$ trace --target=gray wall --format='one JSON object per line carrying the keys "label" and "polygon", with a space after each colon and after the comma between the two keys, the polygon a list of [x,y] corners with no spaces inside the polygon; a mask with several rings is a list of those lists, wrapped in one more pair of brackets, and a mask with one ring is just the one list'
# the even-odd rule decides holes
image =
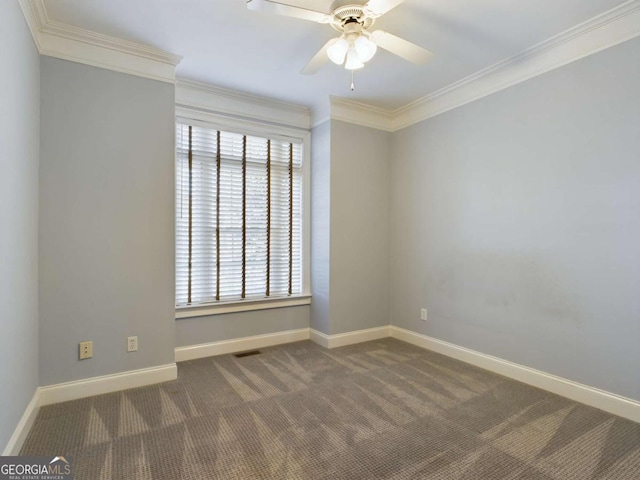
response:
{"label": "gray wall", "polygon": [[38,385],[38,233],[39,106],[39,57],[19,6],[17,2],[4,2],[0,19],[0,62],[4,71],[0,78],[0,218],[0,382],[3,391],[0,412],[0,452],[4,448],[23,414]]}
{"label": "gray wall", "polygon": [[194,345],[219,341],[305,328],[309,327],[310,307],[306,306],[298,306],[225,314],[210,316],[187,318],[176,320],[176,347]]}
{"label": "gray wall", "polygon": [[389,293],[388,289],[389,271],[389,155],[390,135],[386,132],[338,121],[332,120],[312,129],[312,298],[311,327],[329,335],[382,326],[389,324]]}
{"label": "gray wall", "polygon": [[[167,84],[43,56],[41,60],[41,155],[40,188],[40,384],[45,385],[174,362],[174,85]],[[94,340],[94,359],[77,360],[78,341]],[[139,352],[127,353],[126,338],[132,335],[138,335]]]}
{"label": "gray wall", "polygon": [[[392,150],[391,279],[392,324],[632,398],[640,399],[640,248],[640,39],[635,39],[393,134]],[[419,307],[428,307],[429,322],[419,321]]]}
{"label": "gray wall", "polygon": [[331,324],[330,333],[334,334],[375,327],[389,325],[389,176],[390,134],[379,130],[332,120],[331,125],[331,286]]}
{"label": "gray wall", "polygon": [[330,325],[330,223],[331,220],[330,209],[331,202],[330,193],[331,151],[331,122],[327,121],[313,128],[311,132],[311,279],[312,299],[310,324],[311,328],[324,333],[328,333]]}

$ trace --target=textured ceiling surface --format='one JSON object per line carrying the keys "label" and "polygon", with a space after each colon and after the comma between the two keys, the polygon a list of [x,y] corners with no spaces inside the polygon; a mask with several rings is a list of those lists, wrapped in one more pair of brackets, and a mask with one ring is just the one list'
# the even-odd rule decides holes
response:
{"label": "textured ceiling surface", "polygon": [[[184,57],[177,70],[179,77],[313,107],[323,104],[330,95],[346,98],[389,109],[400,107],[539,43],[622,3],[615,0],[408,0],[376,21],[375,28],[381,28],[431,50],[436,56],[426,65],[416,66],[382,50],[361,70],[355,72],[356,91],[349,91],[350,75],[342,67],[329,63],[315,76],[300,75],[301,69],[322,45],[337,34],[330,26],[248,10],[244,0],[69,0],[46,0],[47,13],[52,20],[156,47]],[[329,12],[333,3],[326,0],[287,0],[288,4]]]}

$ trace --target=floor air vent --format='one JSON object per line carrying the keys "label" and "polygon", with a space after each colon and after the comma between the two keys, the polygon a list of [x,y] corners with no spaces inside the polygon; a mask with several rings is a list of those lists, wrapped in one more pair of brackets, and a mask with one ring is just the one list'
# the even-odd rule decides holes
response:
{"label": "floor air vent", "polygon": [[249,356],[261,354],[262,353],[258,350],[252,350],[250,351],[242,352],[234,354],[234,356],[239,358]]}

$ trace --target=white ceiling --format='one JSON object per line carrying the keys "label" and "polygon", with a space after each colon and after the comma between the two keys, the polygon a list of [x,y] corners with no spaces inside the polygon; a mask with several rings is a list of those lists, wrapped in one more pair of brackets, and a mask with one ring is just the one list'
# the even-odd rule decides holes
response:
{"label": "white ceiling", "polygon": [[[349,91],[349,75],[342,67],[329,63],[315,76],[302,76],[299,71],[323,44],[337,33],[329,26],[247,10],[244,0],[46,0],[47,14],[52,20],[156,47],[184,57],[177,70],[178,76],[236,90],[274,98],[315,108],[325,103],[329,95],[347,98],[387,109],[398,108],[508,57],[515,55],[532,46],[620,4],[622,0],[408,0],[378,20],[376,26],[432,50],[436,56],[425,66],[416,66],[381,50],[364,68],[355,73],[356,91]],[[291,4],[329,13],[332,1],[328,0],[286,0]]]}

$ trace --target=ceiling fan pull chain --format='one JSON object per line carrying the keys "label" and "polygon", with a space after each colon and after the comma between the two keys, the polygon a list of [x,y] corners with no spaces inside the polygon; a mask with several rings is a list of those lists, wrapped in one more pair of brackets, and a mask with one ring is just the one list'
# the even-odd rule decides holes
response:
{"label": "ceiling fan pull chain", "polygon": [[351,83],[350,87],[351,91],[354,91],[355,87],[354,82],[354,70],[351,70]]}

